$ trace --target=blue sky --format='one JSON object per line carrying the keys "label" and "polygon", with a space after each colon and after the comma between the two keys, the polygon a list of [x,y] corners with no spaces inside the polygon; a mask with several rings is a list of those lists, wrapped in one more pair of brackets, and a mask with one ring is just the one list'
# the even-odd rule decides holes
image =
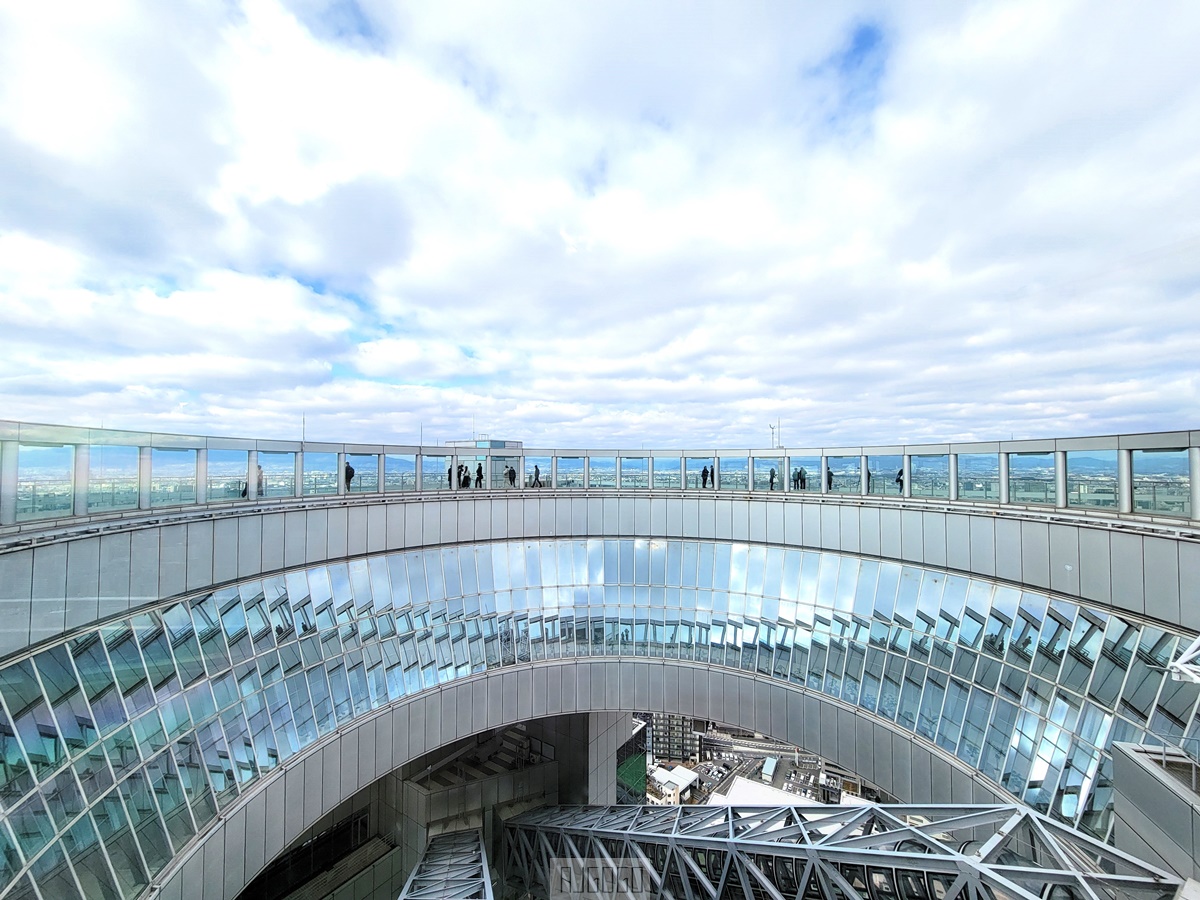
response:
{"label": "blue sky", "polygon": [[763,447],[777,422],[784,444],[801,447],[1196,429],[1200,317],[1200,9],[1180,1],[1146,12],[1118,3],[795,4],[556,2],[402,4],[380,0],[231,0],[225,3],[5,4],[0,17],[0,418],[145,430],[299,438],[374,441],[452,440],[480,433],[546,447]]}

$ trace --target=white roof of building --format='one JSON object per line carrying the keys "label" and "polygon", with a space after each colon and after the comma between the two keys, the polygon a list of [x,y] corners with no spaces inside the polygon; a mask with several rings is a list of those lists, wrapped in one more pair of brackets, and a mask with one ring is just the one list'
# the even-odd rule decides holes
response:
{"label": "white roof of building", "polygon": [[[727,805],[742,806],[778,806],[783,805],[800,806],[823,805],[819,801],[804,797],[799,794],[778,789],[762,782],[748,779],[737,775],[727,794],[714,793],[710,797],[706,805],[723,806]],[[871,805],[869,801],[843,792],[841,805]]]}
{"label": "white roof of building", "polygon": [[670,784],[675,785],[682,791],[687,789],[699,780],[699,775],[683,766],[676,766],[671,771],[660,766],[654,768],[649,774],[651,778],[657,785],[665,787]]}

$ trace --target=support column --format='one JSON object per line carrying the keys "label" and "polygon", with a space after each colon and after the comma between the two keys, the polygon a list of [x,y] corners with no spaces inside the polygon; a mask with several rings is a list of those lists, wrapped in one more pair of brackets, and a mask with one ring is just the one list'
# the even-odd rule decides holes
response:
{"label": "support column", "polygon": [[246,499],[250,501],[255,501],[260,497],[259,487],[258,471],[260,466],[259,461],[259,453],[256,449],[248,451],[248,466],[246,476]]}
{"label": "support column", "polygon": [[381,493],[386,491],[386,452],[381,450],[377,458],[377,490]]}
{"label": "support column", "polygon": [[552,489],[558,489],[558,477],[557,473],[558,465],[557,466],[558,458],[556,455],[551,455],[551,462],[550,481]]}
{"label": "support column", "polygon": [[1067,460],[1066,451],[1056,451],[1054,453],[1054,473],[1055,481],[1054,485],[1055,493],[1054,499],[1055,507],[1059,509],[1064,509],[1068,506],[1067,487]]}
{"label": "support column", "polygon": [[647,478],[648,480],[647,489],[650,490],[654,488],[654,460],[653,456],[646,457],[647,465]]}
{"label": "support column", "polygon": [[0,445],[0,525],[10,525],[15,523],[17,502],[19,441],[2,441]]}
{"label": "support column", "polygon": [[423,478],[424,454],[419,447],[415,457],[414,470],[415,468],[415,490],[420,491],[423,487]]}
{"label": "support column", "polygon": [[1009,478],[1009,453],[1001,451],[998,455],[999,465],[998,469],[999,473],[999,501],[1001,505],[1010,503]]}
{"label": "support column", "polygon": [[339,451],[336,456],[337,461],[335,466],[336,472],[336,493],[344,496],[347,492],[344,478],[346,461],[346,453],[343,451]]}
{"label": "support column", "polygon": [[1117,449],[1117,504],[1119,513],[1131,513],[1133,509],[1133,486],[1132,451],[1128,449]]}
{"label": "support column", "polygon": [[902,497],[907,498],[912,498],[912,456],[909,454],[904,454],[902,458],[902,470],[903,474]]}
{"label": "support column", "polygon": [[202,505],[207,503],[208,481],[208,452],[207,448],[198,448],[196,455],[196,503]]}
{"label": "support column", "polygon": [[450,460],[450,465],[453,475],[449,483],[452,491],[459,491],[459,466],[461,461],[457,452],[452,452]]}
{"label": "support column", "polygon": [[826,455],[822,454],[820,458],[820,491],[823,495],[829,493],[829,459]]}
{"label": "support column", "polygon": [[583,458],[583,486],[585,490],[590,489],[590,456],[585,455]]}
{"label": "support column", "polygon": [[139,446],[138,469],[139,497],[138,509],[147,510],[151,508],[152,462],[152,448],[148,446]]}
{"label": "support column", "polygon": [[1188,451],[1190,486],[1190,500],[1191,504],[1190,517],[1193,521],[1200,520],[1200,447],[1190,447]]}
{"label": "support column", "polygon": [[948,454],[949,470],[949,481],[948,488],[949,500],[957,502],[959,493],[958,480],[958,454],[954,453]]}
{"label": "support column", "polygon": [[711,489],[715,491],[720,489],[719,478],[719,457],[713,455],[713,464],[710,473],[710,483]]}
{"label": "support column", "polygon": [[618,490],[622,487],[622,481],[623,467],[622,458],[619,452],[615,455],[615,485]]}
{"label": "support column", "polygon": [[73,488],[73,514],[77,516],[83,516],[88,514],[90,482],[90,445],[86,444],[74,445]]}
{"label": "support column", "polygon": [[869,469],[869,457],[864,454],[860,454],[860,493],[865,496],[869,494],[871,485],[870,483],[872,475]]}

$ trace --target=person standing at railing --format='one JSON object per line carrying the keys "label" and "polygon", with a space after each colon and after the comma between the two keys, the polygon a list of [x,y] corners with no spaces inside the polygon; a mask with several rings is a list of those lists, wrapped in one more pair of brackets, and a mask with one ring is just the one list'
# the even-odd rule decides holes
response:
{"label": "person standing at railing", "polygon": [[534,469],[532,487],[544,487],[540,479],[540,471],[539,466],[535,463]]}
{"label": "person standing at railing", "polygon": [[800,491],[806,490],[807,482],[807,473],[805,468],[801,466],[798,472],[798,487]]}
{"label": "person standing at railing", "polygon": [[702,487],[706,489],[708,487],[709,475],[709,470],[707,466],[704,466],[701,473]]}
{"label": "person standing at railing", "polygon": [[476,471],[475,486],[478,490],[483,487],[483,473],[482,464],[478,463]]}
{"label": "person standing at railing", "polygon": [[904,486],[904,472],[902,467],[898,472],[895,479],[895,483],[899,486],[899,490],[900,494],[903,494]]}
{"label": "person standing at railing", "polygon": [[769,474],[769,490],[774,491],[775,480],[777,476],[776,469],[772,467]]}
{"label": "person standing at railing", "polygon": [[352,480],[355,474],[355,470],[347,460],[344,467],[344,475],[346,492],[349,492],[351,487]]}

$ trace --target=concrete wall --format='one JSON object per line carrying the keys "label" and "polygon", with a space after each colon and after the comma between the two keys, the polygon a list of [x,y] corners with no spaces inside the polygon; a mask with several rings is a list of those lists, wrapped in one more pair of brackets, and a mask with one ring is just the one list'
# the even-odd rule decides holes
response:
{"label": "concrete wall", "polygon": [[545,537],[676,537],[758,542],[848,552],[983,575],[1044,590],[1200,631],[1200,529],[1183,523],[1175,530],[1108,517],[1049,511],[1044,514],[1008,509],[851,498],[740,497],[563,492],[544,492],[492,498],[381,498],[320,501],[256,510],[211,510],[153,517],[152,523],[116,522],[104,533],[65,530],[29,547],[27,536],[0,549],[0,661],[70,632],[167,598],[295,567],[371,553],[452,543]]}
{"label": "concrete wall", "polygon": [[628,735],[628,710],[653,710],[715,720],[800,745],[864,776],[904,802],[981,803],[1005,802],[1002,790],[933,746],[874,718],[870,713],[788,684],[678,660],[575,660],[537,663],[453,682],[386,709],[367,721],[350,724],[286,763],[279,771],[227,813],[170,864],[156,882],[161,900],[231,900],[276,855],[348,799],[398,767],[456,739],[526,720],[564,713],[589,713],[589,755],[598,774],[610,744],[612,753]]}

